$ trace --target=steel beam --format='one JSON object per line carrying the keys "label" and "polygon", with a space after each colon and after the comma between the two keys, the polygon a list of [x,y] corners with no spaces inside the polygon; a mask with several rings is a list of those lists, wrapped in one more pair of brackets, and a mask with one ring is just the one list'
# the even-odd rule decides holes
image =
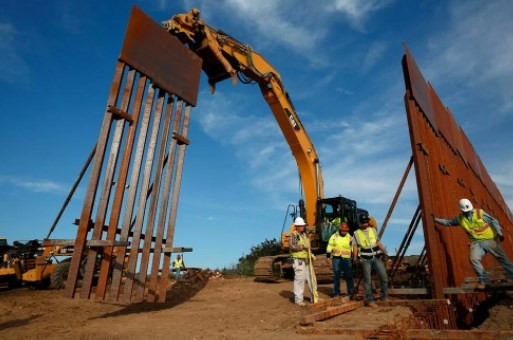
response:
{"label": "steel beam", "polygon": [[[112,113],[106,110],[96,149],[95,157],[84,201],[75,243],[73,256],[71,262],[65,290],[65,296],[72,298],[75,296],[75,291],[78,279],[79,270],[89,228],[88,223],[91,216],[96,195],[97,188],[103,164],[104,157],[110,132],[112,117]],[[121,85],[121,81],[125,64],[118,61],[108,101],[107,106],[116,104]]]}
{"label": "steel beam", "polygon": [[308,315],[304,316],[300,321],[301,325],[308,325],[312,324],[317,321],[325,320],[334,316],[338,315],[360,308],[364,306],[364,302],[360,301],[351,302],[337,307],[331,307],[327,308],[327,310]]}
{"label": "steel beam", "polygon": [[[174,180],[172,198],[170,214],[168,222],[168,229],[166,239],[166,248],[172,247],[176,223],[177,212],[180,188],[184,162],[185,151],[187,144],[181,144],[178,148],[178,156],[176,168],[176,172]],[[159,288],[158,299],[159,302],[165,302],[170,263],[171,259],[171,254],[167,253],[164,253],[164,257],[162,271]],[[188,133],[191,106],[186,104],[184,116],[181,135],[186,138]]]}

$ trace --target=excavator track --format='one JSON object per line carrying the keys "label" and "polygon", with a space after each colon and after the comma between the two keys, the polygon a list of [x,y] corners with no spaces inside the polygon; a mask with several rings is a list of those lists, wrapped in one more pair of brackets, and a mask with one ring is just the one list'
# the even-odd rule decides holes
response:
{"label": "excavator track", "polygon": [[314,271],[316,275],[317,282],[333,282],[334,277],[333,276],[332,264],[330,259],[327,259],[325,254],[319,254],[321,255],[316,255],[316,259],[314,262]]}
{"label": "excavator track", "polygon": [[265,282],[276,282],[282,278],[283,276],[282,260],[283,256],[277,255],[279,256],[267,256],[258,258],[255,263],[253,273],[256,281]]}
{"label": "excavator track", "polygon": [[[261,282],[277,282],[283,279],[293,279],[292,259],[287,253],[282,255],[261,257],[255,262],[253,274],[255,276],[255,280]],[[314,271],[318,282],[333,282],[333,275],[331,261],[323,254],[321,255],[317,255],[314,264]]]}

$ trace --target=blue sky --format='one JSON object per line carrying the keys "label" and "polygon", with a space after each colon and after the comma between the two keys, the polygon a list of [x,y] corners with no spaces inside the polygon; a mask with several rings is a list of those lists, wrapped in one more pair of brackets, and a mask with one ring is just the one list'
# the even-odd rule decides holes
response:
{"label": "blue sky", "polygon": [[[304,1],[274,0],[162,1],[133,2],[158,22],[196,7],[200,9],[204,20],[250,45],[259,52],[279,71],[301,119],[316,147],[323,168],[326,196],[342,195],[356,200],[382,222],[411,153],[403,99],[404,87],[401,63],[403,41],[407,42],[421,69],[464,129],[509,205],[513,206],[513,95],[513,20],[513,1],[397,1],[360,0]],[[25,2],[6,0],[0,9],[0,234],[11,241],[44,237],[97,138],[117,57],[119,53],[132,3],[128,1],[35,1]],[[252,246],[266,239],[279,237],[287,204],[298,202],[298,182],[295,162],[257,86],[226,83],[218,84],[216,94],[210,95],[206,79],[202,77],[198,106],[193,111],[181,193],[175,244],[195,248],[185,259],[189,266],[218,267],[232,264]],[[382,241],[391,252],[398,246],[418,202],[413,173]],[[53,236],[57,238],[74,238],[76,230],[70,222],[79,217],[85,188],[83,182]],[[423,243],[420,232],[412,245],[412,250],[420,250]]]}

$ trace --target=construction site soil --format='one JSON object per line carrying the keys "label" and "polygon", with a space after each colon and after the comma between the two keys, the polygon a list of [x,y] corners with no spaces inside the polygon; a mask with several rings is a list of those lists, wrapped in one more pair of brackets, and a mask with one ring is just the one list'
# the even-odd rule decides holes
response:
{"label": "construction site soil", "polygon": [[[94,339],[98,338],[111,339],[150,339],[170,338],[177,339],[288,339],[297,338],[296,329],[302,316],[313,311],[293,305],[292,282],[282,282],[274,284],[259,283],[250,278],[225,278],[220,275],[195,282],[171,283],[167,303],[146,303],[127,305],[101,303],[88,300],[64,298],[62,290],[31,290],[24,288],[0,292],[0,339],[7,339]],[[411,317],[410,309],[403,307],[379,307],[375,309],[364,307],[326,321],[328,326],[359,328],[386,327],[399,319]],[[489,330],[513,330],[513,300],[509,297],[490,309],[490,317],[478,328]],[[329,298],[330,285],[319,285],[320,298]],[[319,338],[315,336],[302,336],[311,339]]]}

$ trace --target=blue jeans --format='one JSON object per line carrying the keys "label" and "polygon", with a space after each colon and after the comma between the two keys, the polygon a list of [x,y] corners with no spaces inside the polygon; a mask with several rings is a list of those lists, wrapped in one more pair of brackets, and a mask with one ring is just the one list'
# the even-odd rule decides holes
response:
{"label": "blue jeans", "polygon": [[352,266],[351,259],[338,257],[333,257],[332,262],[333,267],[334,279],[333,296],[340,296],[340,282],[341,272],[344,272],[344,277],[346,281],[347,291],[348,295],[351,295],[354,289],[354,284],[352,276]]}
{"label": "blue jeans", "polygon": [[481,265],[481,260],[485,253],[489,253],[494,256],[504,269],[507,275],[513,280],[513,264],[508,258],[501,246],[500,243],[493,239],[488,240],[472,241],[470,248],[470,252],[469,257],[472,265],[481,282],[486,283],[490,283],[490,280],[482,264]]}
{"label": "blue jeans", "polygon": [[176,272],[175,273],[175,277],[177,280],[180,279],[181,275],[181,269],[179,268],[175,268]]}
{"label": "blue jeans", "polygon": [[372,269],[374,268],[380,280],[381,295],[380,300],[385,300],[388,296],[387,291],[388,285],[388,281],[386,269],[382,260],[376,257],[371,258],[373,259],[361,259],[363,272],[365,293],[365,300],[369,302],[373,300],[371,277]]}

